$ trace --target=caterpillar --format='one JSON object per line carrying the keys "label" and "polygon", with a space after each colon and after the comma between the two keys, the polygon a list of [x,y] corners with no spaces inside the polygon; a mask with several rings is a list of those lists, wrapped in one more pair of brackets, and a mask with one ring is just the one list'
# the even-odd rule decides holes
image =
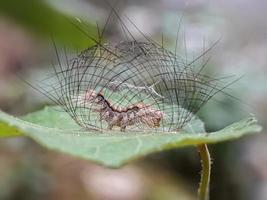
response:
{"label": "caterpillar", "polygon": [[94,112],[99,112],[101,120],[105,120],[108,124],[108,129],[112,130],[113,126],[119,126],[121,131],[125,131],[126,127],[141,123],[151,128],[159,127],[164,114],[162,111],[154,109],[152,106],[141,103],[129,106],[123,109],[121,108],[117,108],[113,107],[109,101],[105,99],[104,95],[101,93],[97,93],[93,90],[88,90],[84,96],[83,103],[91,103],[98,107],[93,109]]}

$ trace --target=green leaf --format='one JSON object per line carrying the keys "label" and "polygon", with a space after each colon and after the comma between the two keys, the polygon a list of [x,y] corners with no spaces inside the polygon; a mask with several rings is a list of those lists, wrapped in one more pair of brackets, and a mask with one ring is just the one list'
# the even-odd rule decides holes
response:
{"label": "green leaf", "polygon": [[57,111],[55,107],[47,107],[40,111],[24,116],[23,119],[16,118],[0,111],[0,120],[1,124],[0,135],[8,131],[12,133],[20,132],[28,136],[47,148],[59,151],[102,164],[111,167],[118,167],[131,160],[136,159],[151,153],[173,148],[188,146],[193,146],[204,143],[213,143],[236,139],[244,135],[254,132],[258,132],[262,129],[257,123],[255,118],[251,117],[231,125],[217,132],[209,133],[204,133],[203,123],[199,120],[195,120],[184,130],[179,133],[154,133],[150,132],[138,133],[124,133],[117,131],[106,131],[103,133],[81,131],[77,125],[73,121],[66,113]]}

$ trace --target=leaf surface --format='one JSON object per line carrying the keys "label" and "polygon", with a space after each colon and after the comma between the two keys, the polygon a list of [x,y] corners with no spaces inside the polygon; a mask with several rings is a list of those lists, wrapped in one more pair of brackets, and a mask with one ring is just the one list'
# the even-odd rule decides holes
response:
{"label": "leaf surface", "polygon": [[203,123],[199,120],[194,120],[183,130],[177,133],[157,133],[149,132],[135,133],[127,132],[123,133],[118,131],[106,131],[102,133],[91,131],[93,132],[83,131],[80,128],[66,113],[57,111],[54,107],[47,107],[42,110],[26,115],[22,119],[11,116],[3,112],[0,112],[0,136],[15,135],[22,133],[49,149],[55,150],[105,165],[109,167],[118,167],[134,159],[136,159],[151,153],[173,148],[189,146],[193,146],[204,143],[215,143],[238,138],[244,135],[260,131],[261,129],[254,116],[235,123],[219,131],[210,133],[205,133]]}

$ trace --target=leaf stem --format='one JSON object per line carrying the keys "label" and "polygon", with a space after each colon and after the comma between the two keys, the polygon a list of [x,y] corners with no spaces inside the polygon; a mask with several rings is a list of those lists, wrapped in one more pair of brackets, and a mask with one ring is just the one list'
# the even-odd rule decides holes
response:
{"label": "leaf stem", "polygon": [[211,161],[210,154],[208,149],[207,144],[202,144],[197,146],[201,159],[201,163],[202,167],[200,185],[199,184],[198,195],[198,199],[201,200],[208,200],[209,198],[209,186],[210,182],[211,166]]}

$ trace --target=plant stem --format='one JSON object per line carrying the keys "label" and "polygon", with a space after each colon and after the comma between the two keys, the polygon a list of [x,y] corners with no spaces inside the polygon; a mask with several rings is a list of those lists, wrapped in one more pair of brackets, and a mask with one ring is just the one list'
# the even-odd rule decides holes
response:
{"label": "plant stem", "polygon": [[198,195],[198,199],[201,200],[208,200],[209,198],[209,187],[210,181],[211,165],[211,161],[210,154],[208,148],[206,144],[200,144],[202,145],[198,145],[198,149],[201,159],[201,163],[202,167],[200,185],[199,184]]}

